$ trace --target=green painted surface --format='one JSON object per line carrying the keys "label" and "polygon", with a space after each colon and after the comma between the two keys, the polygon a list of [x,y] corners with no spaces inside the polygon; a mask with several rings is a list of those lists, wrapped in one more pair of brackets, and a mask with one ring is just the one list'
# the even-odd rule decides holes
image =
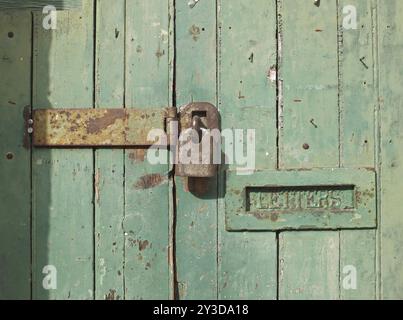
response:
{"label": "green painted surface", "polygon": [[317,169],[308,171],[265,171],[255,172],[251,177],[238,175],[234,172],[227,172],[226,179],[225,213],[227,230],[248,230],[333,229],[376,228],[376,187],[375,172],[364,169]]}
{"label": "green painted surface", "polygon": [[380,293],[380,299],[403,299],[403,270],[402,266],[403,254],[401,247],[403,239],[402,229],[403,225],[401,201],[401,190],[403,190],[402,170],[403,152],[403,133],[401,123],[403,106],[402,101],[402,89],[401,85],[403,74],[403,70],[400,63],[401,51],[403,47],[403,2],[396,0],[388,1],[387,7],[378,0],[379,10],[379,45],[380,83],[380,126],[381,130],[380,153],[381,162],[380,171],[380,187],[381,215],[379,236],[380,244],[380,271],[381,276]]}
{"label": "green painted surface", "polygon": [[[84,0],[82,9],[58,13],[57,30],[43,30],[42,25],[43,14],[9,10],[0,12],[0,111],[2,122],[0,132],[0,298],[69,299],[196,299],[346,299],[403,298],[401,215],[400,204],[402,148],[401,115],[401,81],[403,73],[400,67],[403,27],[401,1],[356,0],[322,1],[318,7],[310,0],[255,1],[253,6],[246,0],[199,1],[192,7],[185,1],[128,1]],[[184,179],[170,176],[171,165],[149,165],[145,150],[32,149],[32,176],[30,150],[23,147],[23,108],[32,104],[32,108],[152,108],[186,104],[193,101],[208,101],[220,109],[223,128],[256,129],[256,168],[262,171],[282,170],[292,185],[309,183],[304,178],[308,171],[286,171],[292,169],[331,168],[353,172],[370,169],[372,185],[375,168],[377,181],[377,225],[373,216],[366,226],[377,230],[344,229],[350,226],[337,224],[335,232],[322,230],[271,232],[227,232],[225,201],[232,201],[224,185],[233,183],[236,190],[246,185],[271,185],[271,175],[225,176],[225,170],[235,171],[239,166],[232,164],[223,167],[218,178],[210,181],[208,195],[200,196],[187,192]],[[345,5],[357,6],[358,30],[346,30],[343,26]],[[45,290],[43,267],[51,265],[57,267],[57,290]],[[350,290],[344,286],[352,266],[357,272],[357,289]],[[33,8],[40,1],[24,1],[23,6]],[[53,1],[67,9],[73,1]],[[331,182],[333,176],[324,174],[319,180]],[[339,183],[351,183],[353,173]],[[15,5],[16,1],[0,1],[0,9],[5,3]],[[293,217],[298,225],[307,217]]]}
{"label": "green painted surface", "polygon": [[[147,152],[143,150],[125,150],[125,215],[122,223],[125,236],[125,260],[124,264],[125,294],[125,299],[169,299],[170,276],[168,258],[169,232],[169,186],[168,165],[149,165],[147,158]],[[148,1],[136,0],[126,2],[126,63],[125,67],[126,81],[126,106],[139,108],[164,107],[171,105],[170,98],[170,58],[169,45],[173,40],[170,34],[170,19],[169,15],[171,2],[155,0]]]}
{"label": "green painted surface", "polygon": [[31,257],[30,226],[30,150],[23,147],[25,129],[22,116],[24,108],[30,104],[30,78],[31,68],[30,64],[31,56],[30,44],[31,40],[31,14],[22,12],[9,12],[8,14],[0,13],[0,50],[1,54],[0,65],[0,116],[1,120],[0,131],[0,263],[0,299],[30,299],[30,279],[31,275],[30,261]]}
{"label": "green painted surface", "polygon": [[[376,296],[376,230],[348,230],[340,232],[340,266],[339,270],[340,286],[340,298],[344,300],[374,300]],[[356,284],[350,282],[350,277],[356,275]]]}
{"label": "green painted surface", "polygon": [[[217,295],[217,180],[212,178],[208,184],[208,192],[200,197],[186,191],[187,187],[185,179],[176,177],[176,243],[177,297],[181,299],[216,299]],[[176,1],[176,93],[176,105],[180,106],[195,101],[206,101],[216,105],[216,7],[214,1],[200,1],[192,9],[186,1]]]}
{"label": "green painted surface", "polygon": [[[338,55],[337,1],[321,1],[319,7],[310,1],[287,1],[283,0],[279,9],[281,25],[280,33],[281,57],[280,77],[283,90],[283,102],[279,108],[279,161],[281,169],[339,167],[339,161]],[[279,266],[280,264],[279,299],[307,298],[335,299],[339,297],[339,265],[339,231],[318,231],[305,233],[280,233]]]}
{"label": "green painted surface", "polygon": [[283,300],[286,299],[298,300],[311,299],[338,299],[339,295],[339,281],[338,277],[339,263],[339,236],[337,232],[308,232],[297,233],[299,232],[286,232],[280,234],[279,243],[279,298]]}
{"label": "green painted surface", "polygon": [[[96,266],[95,273],[95,298],[100,299],[124,299],[124,274],[123,270],[124,260],[124,234],[122,223],[124,216],[124,151],[117,149],[112,150],[95,150],[94,200],[95,208],[95,262]],[[125,1],[119,0],[111,7],[109,1],[100,0],[96,2],[96,50],[95,107],[121,108],[124,103],[124,68],[125,34]]]}
{"label": "green painted surface", "polygon": [[[269,79],[268,75],[276,63],[276,9],[274,1],[259,0],[252,6],[242,0],[230,1],[223,0],[218,2],[219,22],[219,64],[218,68],[219,84],[218,99],[222,122],[222,128],[247,129],[254,129],[256,138],[256,166],[261,169],[276,169],[276,82]],[[223,299],[275,299],[277,291],[277,246],[275,233],[231,232],[226,231],[224,198],[226,174],[222,173],[220,179],[220,188],[218,237],[218,298]],[[238,168],[238,164],[232,164],[228,166],[234,170]],[[240,169],[244,169],[245,165],[239,165]]]}
{"label": "green painted surface", "polygon": [[[337,14],[336,1],[321,1],[319,8],[310,0],[303,1],[279,1],[283,4],[280,10],[281,18],[281,60],[280,77],[282,81],[283,104],[280,108],[279,116],[280,138],[280,168],[288,168],[337,167],[339,142],[338,81]],[[308,145],[310,149],[303,149],[304,144]]]}
{"label": "green painted surface", "polygon": [[[47,150],[33,149],[32,171],[33,241],[32,245],[33,255],[33,299],[92,299],[94,295],[93,256],[94,247],[93,236],[94,215],[93,202],[93,150]],[[55,108],[63,106],[82,107],[93,107],[93,101],[93,2],[88,0],[84,4],[82,12],[64,12],[58,14],[58,28],[53,32],[42,28],[42,14],[36,13],[34,19],[34,25],[33,108]],[[43,286],[43,269],[47,266],[54,266],[57,271],[57,289],[46,290]]]}
{"label": "green painted surface", "polygon": [[[345,0],[339,2],[339,99],[340,121],[340,166],[347,168],[360,167],[376,167],[375,162],[377,143],[376,133],[377,117],[375,112],[377,103],[376,91],[377,85],[375,50],[374,44],[376,40],[376,1],[360,0],[351,1]],[[340,231],[340,299],[376,299],[376,233],[372,230]],[[359,14],[357,30],[347,30],[342,27],[346,15],[343,11],[344,6],[355,5]],[[357,271],[357,285],[355,290],[344,289],[343,283],[348,275],[349,266],[354,266]],[[378,209],[378,221],[380,221]]]}

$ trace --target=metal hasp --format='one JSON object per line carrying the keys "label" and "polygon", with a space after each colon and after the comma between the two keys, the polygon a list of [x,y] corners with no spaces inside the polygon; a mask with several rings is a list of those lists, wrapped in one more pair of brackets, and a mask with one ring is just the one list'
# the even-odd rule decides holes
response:
{"label": "metal hasp", "polygon": [[34,147],[91,147],[95,148],[106,147],[144,147],[153,145],[156,142],[148,140],[148,134],[153,129],[159,129],[165,131],[166,125],[166,120],[172,113],[176,118],[176,108],[162,108],[158,109],[148,109],[144,110],[140,109],[42,109],[34,110],[32,117],[33,139],[32,139]]}
{"label": "metal hasp", "polygon": [[[193,155],[192,159],[200,159],[200,162],[193,162],[189,164],[182,164],[180,155],[189,141],[184,141],[180,138],[186,130],[194,130],[197,136],[194,142],[197,148],[203,145],[202,141],[206,141],[206,135],[213,129],[219,129],[219,113],[213,105],[204,103],[192,103],[181,108],[179,114],[176,108],[136,109],[129,108],[121,109],[38,109],[33,111],[27,122],[27,132],[32,135],[32,143],[33,147],[50,148],[123,148],[172,147],[176,149],[176,174],[183,177],[206,178],[214,177],[217,172],[218,165],[214,163],[214,151],[219,149],[216,140],[208,135],[209,142],[208,159],[202,157],[205,153],[200,149],[200,154]],[[149,140],[149,134],[153,129],[166,134],[166,139]],[[175,121],[177,130],[170,129]]]}
{"label": "metal hasp", "polygon": [[[178,155],[180,158],[176,167],[176,172],[177,176],[190,177],[208,178],[216,176],[218,167],[217,162],[220,158],[218,141],[214,137],[213,130],[219,130],[220,122],[218,110],[211,103],[192,103],[185,106],[180,109],[180,128],[181,135],[179,140]],[[183,159],[190,157],[185,152],[196,153],[191,155],[192,161],[185,165]]]}

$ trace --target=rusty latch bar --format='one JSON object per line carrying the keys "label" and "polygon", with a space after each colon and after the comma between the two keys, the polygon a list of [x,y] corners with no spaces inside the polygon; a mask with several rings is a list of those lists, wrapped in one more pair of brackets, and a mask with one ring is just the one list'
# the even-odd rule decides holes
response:
{"label": "rusty latch bar", "polygon": [[[219,114],[216,108],[208,103],[198,102],[185,105],[178,113],[177,108],[133,109],[38,109],[33,111],[31,116],[27,120],[27,132],[32,135],[32,143],[33,147],[54,148],[102,148],[119,147],[123,148],[146,147],[169,147],[173,154],[172,160],[176,167],[176,172],[178,176],[197,178],[210,178],[216,176],[218,167],[216,158],[220,159],[219,143],[213,137],[212,132],[216,133],[219,128]],[[182,161],[187,157],[191,149],[191,162]],[[165,139],[160,139],[161,132]]]}
{"label": "rusty latch bar", "polygon": [[33,146],[38,147],[125,147],[152,146],[156,141],[150,141],[146,138],[152,129],[158,129],[166,131],[166,119],[171,116],[176,116],[176,108],[160,108],[158,109],[38,109],[33,111],[32,118],[32,136]]}

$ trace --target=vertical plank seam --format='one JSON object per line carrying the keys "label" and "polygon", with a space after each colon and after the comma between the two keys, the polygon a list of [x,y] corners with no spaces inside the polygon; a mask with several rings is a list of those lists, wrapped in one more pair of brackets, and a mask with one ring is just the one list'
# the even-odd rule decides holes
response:
{"label": "vertical plank seam", "polygon": [[382,218],[381,209],[382,199],[381,195],[382,185],[381,174],[382,176],[382,152],[381,148],[382,138],[382,124],[381,117],[382,111],[380,103],[381,78],[380,57],[380,36],[379,38],[381,24],[380,19],[381,19],[380,12],[380,2],[377,0],[373,0],[375,8],[375,16],[373,20],[375,24],[373,28],[373,34],[374,42],[373,46],[375,51],[374,60],[376,69],[375,71],[376,93],[375,134],[375,140],[376,146],[375,150],[376,158],[377,184],[377,221],[376,244],[376,288],[376,299],[383,299],[382,288],[382,258],[381,254],[382,250],[382,239],[381,234]]}
{"label": "vertical plank seam", "polygon": [[[341,6],[340,0],[336,0],[336,18],[337,52],[338,86],[337,102],[338,108],[338,166],[339,168],[343,167],[343,147],[342,143],[343,139],[343,134],[342,125],[344,118],[344,111],[343,78],[342,68],[343,62],[343,29],[342,25],[340,12]],[[339,257],[337,281],[338,285],[338,299],[341,300],[343,295],[342,292],[341,280],[342,278],[342,248],[341,250],[342,245],[341,241],[343,231],[339,230],[338,233],[338,240],[339,244],[338,249],[338,253]]]}
{"label": "vertical plank seam", "polygon": [[341,8],[340,0],[336,0],[337,22],[337,45],[338,83],[338,120],[339,148],[338,153],[339,151],[339,167],[343,167],[343,143],[342,145],[343,137],[343,132],[342,128],[344,117],[344,105],[343,76],[343,72],[342,68],[343,62],[343,44],[344,46],[343,39],[343,29],[340,12]]}
{"label": "vertical plank seam", "polygon": [[[179,298],[178,276],[177,272],[176,255],[176,234],[177,218],[176,191],[175,170],[175,166],[171,164],[172,166],[172,174],[167,176],[171,184],[171,190],[167,191],[171,194],[171,206],[168,202],[169,209],[172,210],[168,224],[168,240],[170,249],[168,253],[171,264],[168,271],[171,275],[167,278],[170,282],[168,287],[172,300],[178,300]],[[177,107],[176,102],[176,0],[172,0],[168,3],[172,6],[168,11],[171,16],[169,23],[169,27],[171,32],[168,37],[169,45],[169,54],[171,55],[167,61],[172,64],[169,71],[169,75],[172,81],[168,81],[168,95],[170,94],[169,100],[173,107]]]}
{"label": "vertical plank seam", "polygon": [[[30,136],[30,165],[29,163],[30,169],[30,198],[29,202],[30,202],[29,206],[30,214],[29,212],[30,219],[29,223],[30,233],[30,299],[33,300],[33,266],[34,258],[33,235],[33,157],[32,140],[32,136]],[[31,69],[30,82],[31,82],[30,89],[30,113],[32,116],[33,108],[34,83],[34,34],[35,36],[34,29],[34,15],[31,11],[31,64],[30,71]]]}
{"label": "vertical plank seam", "polygon": [[[96,261],[97,257],[96,252],[96,204],[96,163],[97,157],[96,150],[92,148],[92,158],[93,182],[92,180],[93,188],[92,193],[93,222],[92,220],[93,228],[92,236],[93,246],[93,273],[92,277],[93,281],[93,290],[92,297],[94,301],[96,298]],[[95,108],[97,104],[98,97],[97,96],[97,71],[98,73],[97,54],[98,50],[97,43],[97,8],[98,0],[94,0],[93,3],[93,60],[93,108]]]}
{"label": "vertical plank seam", "polygon": [[281,78],[282,52],[282,43],[283,39],[282,28],[282,0],[275,0],[276,6],[276,35],[277,39],[276,44],[276,67],[277,71],[276,82],[276,127],[277,131],[276,144],[276,168],[279,170],[281,167],[281,136],[283,125],[283,90],[283,82]]}
{"label": "vertical plank seam", "polygon": [[[220,184],[221,173],[218,171],[217,175],[216,188],[216,196],[217,194],[216,201],[216,299],[219,300],[219,206]],[[219,75],[220,61],[219,50],[220,52],[219,45],[220,30],[219,27],[219,0],[215,0],[215,13],[216,17],[215,21],[216,27],[215,25],[216,31],[215,29],[216,39],[216,95],[215,100],[216,98],[217,110],[219,107]]]}
{"label": "vertical plank seam", "polygon": [[[282,15],[282,0],[275,0],[276,14],[276,35],[277,39],[276,44],[276,67],[277,71],[276,84],[276,127],[277,131],[276,144],[276,169],[280,171],[281,165],[280,145],[281,143],[281,132],[283,124],[282,119],[283,100],[283,96],[281,74],[282,52]],[[281,232],[276,232],[276,296],[276,300],[280,300],[280,236]]]}
{"label": "vertical plank seam", "polygon": [[[125,232],[124,223],[126,216],[126,151],[127,150],[123,149],[123,159],[122,163],[123,167],[123,182],[122,186],[123,198],[123,209],[122,226],[123,246],[122,250],[123,256],[122,275],[123,293],[123,300],[126,300],[126,279],[125,275],[126,253],[126,239]],[[124,35],[123,62],[123,106],[126,110],[127,106],[127,66],[126,68],[127,62],[127,0],[124,0],[124,21],[123,25],[124,31]]]}
{"label": "vertical plank seam", "polygon": [[276,300],[280,300],[280,232],[276,232],[276,274]]}

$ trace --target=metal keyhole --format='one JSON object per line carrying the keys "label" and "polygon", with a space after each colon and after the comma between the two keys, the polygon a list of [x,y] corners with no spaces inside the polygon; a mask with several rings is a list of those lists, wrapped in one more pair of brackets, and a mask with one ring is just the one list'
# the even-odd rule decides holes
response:
{"label": "metal keyhole", "polygon": [[192,141],[195,143],[200,143],[202,140],[204,133],[206,130],[201,119],[198,115],[197,115],[193,117],[192,122],[192,129],[196,131],[194,132],[197,132],[197,137],[194,137],[196,141]]}

